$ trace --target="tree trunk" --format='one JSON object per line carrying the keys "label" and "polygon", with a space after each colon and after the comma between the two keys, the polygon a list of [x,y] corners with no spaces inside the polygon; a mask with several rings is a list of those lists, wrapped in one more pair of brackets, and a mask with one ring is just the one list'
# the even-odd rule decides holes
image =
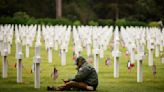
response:
{"label": "tree trunk", "polygon": [[61,18],[62,16],[62,0],[56,0],[56,18]]}

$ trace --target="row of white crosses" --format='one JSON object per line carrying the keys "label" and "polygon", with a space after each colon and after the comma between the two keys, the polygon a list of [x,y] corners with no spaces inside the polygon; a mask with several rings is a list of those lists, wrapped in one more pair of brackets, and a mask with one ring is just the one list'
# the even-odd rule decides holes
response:
{"label": "row of white crosses", "polygon": [[[73,30],[73,47],[75,51],[75,54],[78,58],[79,57],[83,49],[82,46],[82,41],[81,43],[82,39],[82,34],[80,37],[80,34],[76,27],[74,26],[72,30]],[[91,52],[90,47],[87,48],[88,49],[88,53],[90,53]],[[87,44],[90,46],[91,42],[90,39],[88,39],[88,43],[89,41],[90,43]],[[90,35],[89,33],[88,35]]]}
{"label": "row of white crosses", "polygon": [[120,39],[119,35],[120,37],[118,27],[116,27],[114,33],[114,48],[112,52],[112,56],[114,57],[114,78],[118,78],[119,76],[119,59],[120,53],[119,49]]}
{"label": "row of white crosses", "polygon": [[[25,49],[26,53],[26,58],[30,57],[29,56],[29,48],[32,47],[32,44],[34,40],[36,32],[37,26],[38,25],[29,25],[31,26],[25,25],[17,25],[15,28],[15,30],[19,30],[20,35],[21,33],[20,38],[22,42],[22,46],[26,46],[26,51]],[[38,27],[38,31],[39,29],[41,27]]]}
{"label": "row of white crosses", "polygon": [[54,41],[53,43],[54,29],[54,27],[52,26],[43,26],[42,29],[42,31],[45,43],[45,47],[48,52],[48,62],[51,63],[52,63],[52,50]]}
{"label": "row of white crosses", "polygon": [[2,78],[7,78],[8,74],[7,73],[7,68],[8,70],[7,65],[8,65],[7,62],[7,58],[8,54],[12,53],[11,52],[11,48],[12,44],[13,34],[14,26],[12,25],[0,25],[0,53],[3,58],[1,59],[3,59],[2,62],[2,68],[3,66],[2,71]]}
{"label": "row of white crosses", "polygon": [[23,56],[22,53],[23,55],[22,50],[22,42],[21,44],[22,40],[20,38],[21,33],[20,35],[19,31],[19,27],[18,29],[16,25],[15,30],[15,36],[16,50],[16,56],[17,64],[16,62],[17,66],[16,64],[17,70],[17,83],[22,83],[22,60]]}
{"label": "row of white crosses", "polygon": [[30,56],[29,55],[29,46],[32,46],[32,44],[34,40],[36,32],[37,32],[35,47],[35,55],[33,60],[34,64],[34,87],[36,88],[40,88],[40,62],[41,60],[40,55],[40,51],[41,41],[40,43],[41,35],[41,27],[36,25],[27,26],[23,25],[17,25],[19,26],[15,26],[15,34],[16,40],[15,38],[16,46],[16,51],[17,67],[17,83],[22,83],[22,67],[23,69],[22,61],[23,55],[22,50],[22,46],[26,46],[26,57]]}
{"label": "row of white crosses", "polygon": [[99,59],[98,61],[99,56],[98,58],[99,54],[101,59],[102,58],[104,57],[104,52],[108,47],[108,46],[113,34],[113,27],[109,27],[105,26],[106,27],[97,27],[99,28],[94,27],[92,32],[93,32],[92,36],[93,44],[93,48],[94,62],[94,66],[97,72],[99,71],[98,65]]}
{"label": "row of white crosses", "polygon": [[125,46],[127,49],[130,55],[130,60],[133,65],[135,62],[135,48],[136,50],[135,38],[136,32],[135,34],[134,29],[130,28],[125,28],[127,29],[121,28],[121,32],[123,40],[125,44]]}
{"label": "row of white crosses", "polygon": [[10,54],[11,50],[10,50],[11,48],[13,35],[14,29],[15,27],[15,31],[16,41],[15,39],[16,45],[16,51],[17,67],[17,81],[18,83],[22,82],[22,46],[20,36],[21,33],[19,33],[19,30],[18,30],[21,26],[19,24],[19,28],[18,27],[16,24],[14,28],[14,25],[1,25],[0,28],[0,32],[1,36],[0,34],[1,46],[0,44],[1,55],[4,57],[3,60],[4,58],[3,63],[3,67],[2,71],[3,69],[2,76],[3,78],[7,78],[7,55]]}
{"label": "row of white crosses", "polygon": [[[135,35],[136,41],[135,39],[136,43],[136,47],[137,55],[135,56],[135,60],[137,60],[137,82],[142,82],[143,81],[142,74],[142,65],[143,59],[145,52],[146,39],[144,38],[146,37],[145,32],[141,29],[137,29],[136,31],[135,29],[136,37]],[[137,33],[138,30],[138,35]]]}
{"label": "row of white crosses", "polygon": [[[52,48],[56,49],[57,51],[59,47],[60,48],[61,54],[61,65],[66,65],[66,52],[68,51],[68,47],[70,39],[71,27],[69,26],[41,26],[33,25],[29,26],[25,25],[15,25],[15,38],[16,48],[17,70],[17,83],[21,83],[22,81],[22,61],[23,55],[22,50],[22,46],[26,46],[26,57],[29,57],[29,47],[32,46],[32,42],[34,41],[36,32],[37,32],[35,47],[34,65],[35,69],[34,74],[35,78],[34,83],[34,87],[36,88],[40,88],[40,63],[41,59],[40,55],[41,37],[41,29],[45,42],[45,47],[48,51],[48,59],[49,63],[52,63]],[[145,45],[147,44],[147,48],[149,51],[149,66],[153,66],[153,49],[157,50],[156,51],[156,57],[159,57],[159,51],[163,51],[164,43],[164,29],[162,32],[157,28],[151,28],[133,27],[129,27],[125,28],[121,27],[121,36],[124,42],[126,47],[130,53],[131,63],[135,63],[136,59],[137,61],[137,82],[142,82],[142,62],[145,49]],[[113,27],[106,27],[108,26],[103,27],[99,26],[100,27],[94,26],[95,27],[89,26],[81,26],[77,27],[73,27],[73,39],[75,46],[75,52],[77,56],[80,56],[80,52],[83,50],[82,47],[86,47],[87,49],[87,53],[88,57],[92,53],[94,56],[94,66],[97,72],[98,72],[98,67],[99,57],[102,58],[104,57],[104,51],[106,50],[110,40],[113,34]],[[10,54],[10,48],[11,48],[14,29],[14,25],[0,25],[0,50],[1,54],[3,57],[3,63],[2,76],[3,78],[7,78],[7,55]],[[120,54],[119,49],[120,34],[118,30],[118,27],[116,27],[114,33],[114,48],[112,54],[114,58],[114,77],[117,78],[119,77],[119,58]],[[135,55],[135,50],[137,51],[137,55]]]}
{"label": "row of white crosses", "polygon": [[161,51],[162,52],[163,51],[164,43],[164,33],[163,35],[164,32],[162,32],[157,28],[150,28],[148,32],[148,30],[146,31],[147,37],[147,48],[149,52],[149,63],[148,61],[149,66],[152,66],[154,63],[153,58],[154,48],[155,50],[155,54],[156,58],[159,57]]}
{"label": "row of white crosses", "polygon": [[[36,25],[27,26],[23,25],[17,25],[19,26],[15,26],[15,34],[16,40],[15,38],[16,44],[16,51],[17,67],[17,83],[22,83],[22,67],[23,69],[22,60],[23,56],[22,51],[22,46],[25,45],[26,45],[26,54],[29,54],[29,49],[28,51],[27,48],[28,46],[28,50],[30,45],[31,47],[32,45],[32,43],[35,37],[36,30],[38,32],[36,37],[35,52],[34,61],[33,59],[34,65],[34,87],[36,88],[40,88],[40,60],[41,62],[40,55],[40,49],[41,43],[40,41],[41,37],[40,26],[38,26],[38,29]],[[30,32],[27,32],[28,31]]]}
{"label": "row of white crosses", "polygon": [[[157,28],[148,28],[144,27],[146,28],[140,27],[131,27],[123,28],[122,26],[121,31],[121,35],[123,40],[125,44],[125,46],[130,53],[131,64],[132,63],[134,63],[137,59],[137,82],[141,82],[143,81],[142,78],[142,63],[145,50],[145,47],[147,43],[147,48],[149,52],[148,61],[149,66],[152,66],[153,64],[153,50],[156,49],[156,55],[158,58],[159,54],[159,44],[162,52],[163,48],[163,43],[164,39],[163,38],[164,36],[162,32]],[[135,56],[135,49],[137,53]],[[156,48],[153,47],[157,46],[156,47]]]}
{"label": "row of white crosses", "polygon": [[163,50],[164,44],[164,33],[163,35],[164,31],[162,33],[160,29],[155,28],[151,30],[155,31],[155,56],[158,57],[160,56],[160,52],[164,51]]}
{"label": "row of white crosses", "polygon": [[70,25],[67,29],[66,27],[61,29],[56,29],[61,31],[60,37],[62,38],[58,40],[61,42],[62,43],[58,45],[60,45],[61,57],[61,64],[62,66],[66,65],[66,52],[68,52],[68,47],[70,39],[71,29]]}
{"label": "row of white crosses", "polygon": [[152,66],[154,62],[153,57],[154,50],[155,48],[154,49],[155,45],[155,36],[154,32],[151,31],[154,31],[150,29],[149,31],[151,32],[148,32],[147,30],[147,48],[149,53],[148,60],[148,65],[151,66]]}
{"label": "row of white crosses", "polygon": [[81,51],[82,53],[83,47],[86,48],[87,48],[87,54],[88,56],[92,54],[93,54],[94,58],[94,66],[97,72],[98,72],[98,67],[99,57],[102,58],[104,57],[104,51],[106,50],[113,33],[113,31],[112,33],[113,27],[106,27],[108,26],[103,27],[99,26],[100,27],[96,26],[80,26],[76,28],[74,25],[73,30],[73,40],[75,51],[75,53],[77,57],[80,56]]}
{"label": "row of white crosses", "polygon": [[[121,30],[121,35],[125,44],[125,45],[127,49],[130,53],[131,64],[132,63],[134,64],[136,60],[137,62],[137,82],[141,82],[143,81],[142,78],[142,64],[144,53],[144,49],[145,51],[144,46],[146,45],[146,41],[145,37],[146,39],[144,28],[134,27],[127,27],[126,29],[122,27]],[[135,50],[138,53],[136,54],[135,55]]]}
{"label": "row of white crosses", "polygon": [[60,49],[61,53],[61,64],[62,66],[66,65],[66,52],[68,51],[68,47],[70,39],[71,28],[69,25],[68,27],[66,26],[56,25],[58,26],[43,26],[42,28],[42,32],[44,39],[45,43],[45,47],[47,51],[48,49],[48,62],[51,63],[52,63],[52,50],[54,47],[54,50],[58,50],[58,48]]}
{"label": "row of white crosses", "polygon": [[26,44],[26,57],[29,56],[29,46],[32,46],[32,43],[34,40],[37,26],[35,25],[28,26],[24,25],[15,25],[15,35],[16,51],[16,56],[17,64],[16,62],[17,66],[16,64],[17,68],[17,83],[22,83],[22,67],[23,67],[22,63],[23,55],[22,50],[22,46],[25,46]]}

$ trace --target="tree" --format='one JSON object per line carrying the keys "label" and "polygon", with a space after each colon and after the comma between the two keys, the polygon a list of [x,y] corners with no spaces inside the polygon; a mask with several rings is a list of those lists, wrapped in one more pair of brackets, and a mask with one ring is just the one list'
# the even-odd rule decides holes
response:
{"label": "tree", "polygon": [[62,16],[62,0],[56,0],[56,18],[61,18]]}
{"label": "tree", "polygon": [[11,16],[11,17],[17,12],[26,12],[30,16],[36,18],[55,18],[53,17],[60,18],[67,18],[74,21],[79,20],[83,23],[87,23],[88,21],[100,19],[110,19],[115,20],[119,18],[120,19],[134,20],[147,21],[147,22],[152,21],[164,20],[164,0],[55,0],[57,1],[51,0],[0,0],[0,16]]}

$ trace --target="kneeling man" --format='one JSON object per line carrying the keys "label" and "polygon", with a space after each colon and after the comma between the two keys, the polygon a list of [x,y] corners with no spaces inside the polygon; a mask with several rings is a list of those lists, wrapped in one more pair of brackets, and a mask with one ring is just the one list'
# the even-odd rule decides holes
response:
{"label": "kneeling man", "polygon": [[68,90],[73,90],[75,89],[82,90],[95,91],[98,85],[98,76],[95,69],[90,65],[88,64],[84,58],[80,56],[80,57],[77,58],[75,62],[77,66],[77,71],[78,71],[74,78],[66,81],[63,81],[66,83],[62,86],[56,87],[52,87],[48,86],[47,89],[50,90],[57,90],[61,91]]}

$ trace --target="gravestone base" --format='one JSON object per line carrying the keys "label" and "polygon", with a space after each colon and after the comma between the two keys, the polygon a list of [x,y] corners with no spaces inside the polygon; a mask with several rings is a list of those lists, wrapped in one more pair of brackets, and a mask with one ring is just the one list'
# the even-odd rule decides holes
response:
{"label": "gravestone base", "polygon": [[7,56],[4,56],[2,62],[2,68],[3,66],[2,71],[2,78],[7,78]]}
{"label": "gravestone base", "polygon": [[22,83],[22,59],[18,59],[17,62],[17,83]]}

